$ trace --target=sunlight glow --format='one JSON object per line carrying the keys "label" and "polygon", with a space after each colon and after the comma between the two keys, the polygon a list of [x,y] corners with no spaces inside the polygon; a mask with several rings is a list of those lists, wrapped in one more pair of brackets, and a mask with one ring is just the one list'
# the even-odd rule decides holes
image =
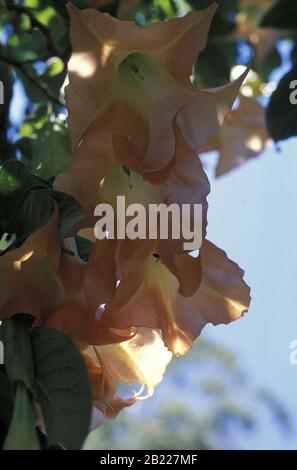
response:
{"label": "sunlight glow", "polygon": [[246,143],[247,147],[253,151],[253,152],[257,152],[257,153],[261,151],[263,146],[262,141],[260,137],[256,135],[254,135],[247,139]]}
{"label": "sunlight glow", "polygon": [[34,251],[31,251],[25,254],[18,260],[13,261],[13,266],[15,271],[20,271],[22,268],[22,263],[25,262],[31,258],[34,253]]}

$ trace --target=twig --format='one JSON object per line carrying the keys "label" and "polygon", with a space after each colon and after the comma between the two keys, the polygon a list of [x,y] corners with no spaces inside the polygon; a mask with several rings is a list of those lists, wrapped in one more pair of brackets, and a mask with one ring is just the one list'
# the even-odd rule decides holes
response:
{"label": "twig", "polygon": [[19,70],[28,81],[30,82],[41,91],[42,91],[47,98],[51,101],[59,106],[65,106],[59,100],[48,91],[47,87],[43,85],[30,74],[28,72],[25,67],[25,63],[14,59],[4,55],[0,55],[0,59]]}

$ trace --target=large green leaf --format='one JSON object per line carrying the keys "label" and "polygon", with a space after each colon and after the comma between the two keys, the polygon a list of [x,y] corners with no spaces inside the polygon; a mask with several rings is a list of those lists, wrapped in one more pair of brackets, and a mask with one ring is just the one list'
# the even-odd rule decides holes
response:
{"label": "large green leaf", "polygon": [[272,95],[266,111],[267,127],[272,138],[277,142],[297,135],[297,104],[292,103],[290,98],[293,91],[291,84],[297,80],[297,63],[295,63],[290,72],[285,75],[280,81],[276,90]]}
{"label": "large green leaf", "polygon": [[53,206],[54,202],[50,195],[50,190],[45,190],[48,197],[44,197],[44,191],[43,190],[39,191],[32,191],[28,196],[16,214],[16,222],[17,220],[16,232],[17,240],[22,241],[26,238],[32,233],[45,224],[49,218],[53,210]]}
{"label": "large green leaf", "polygon": [[79,202],[71,196],[65,193],[57,191],[51,191],[52,196],[58,204],[59,208],[59,222],[58,226],[60,238],[63,239],[67,236],[69,236],[73,228],[84,216],[84,212]]}
{"label": "large green leaf", "polygon": [[53,202],[56,201],[59,207],[59,233],[62,240],[83,217],[84,215],[82,208],[78,202],[71,196],[51,189],[47,182],[36,176],[32,175],[24,164],[15,160],[11,160],[4,163],[0,168],[0,238],[3,233],[16,234],[16,239],[18,243],[22,242],[26,237],[46,223],[52,212],[53,206]]}
{"label": "large green leaf", "polygon": [[78,254],[81,259],[85,261],[88,261],[89,257],[91,251],[94,243],[84,237],[79,236],[75,236],[75,241],[77,249]]}
{"label": "large green leaf", "polygon": [[19,224],[19,231],[25,236],[29,235],[34,227],[37,228],[46,223],[53,209],[53,201],[57,202],[59,209],[59,220],[58,227],[60,239],[63,239],[70,234],[71,230],[84,216],[83,210],[80,204],[71,196],[64,193],[48,189],[43,189],[41,190],[32,191],[22,206],[18,216]]}
{"label": "large green leaf", "polygon": [[28,327],[28,323],[29,317],[25,315],[16,315],[11,318],[2,321],[0,329],[0,335],[1,339],[4,344],[5,362],[6,371],[11,383],[23,382],[34,396],[34,364],[30,337]]}
{"label": "large green leaf", "polygon": [[39,178],[33,175],[31,175],[27,167],[21,162],[14,160],[7,160],[0,168],[0,231],[3,233],[15,233],[17,224],[15,220],[17,210],[22,204],[27,195],[32,189],[43,188],[48,188],[47,184]]}
{"label": "large green leaf", "polygon": [[7,374],[0,370],[0,422],[7,424],[9,424],[12,415],[13,405],[13,397],[11,384],[9,380]]}
{"label": "large green leaf", "polygon": [[80,449],[89,430],[92,405],[91,390],[87,370],[83,358],[71,339],[62,333],[48,328],[38,328],[32,335],[32,343],[34,352],[36,380],[38,399],[41,405],[46,427],[48,446],[59,444],[69,449]]}
{"label": "large green leaf", "polygon": [[[39,449],[39,445],[37,435],[35,429],[35,417],[32,404],[32,399],[35,394],[35,389],[34,364],[29,329],[32,319],[26,315],[15,315],[15,316],[2,322],[0,329],[0,337],[4,345],[5,363],[5,368],[7,375],[1,372],[0,379],[0,413],[1,421],[7,424],[10,421],[11,413],[12,417],[4,445],[4,450],[34,450]],[[12,389],[11,384],[16,391],[14,403],[13,413],[12,415]]]}
{"label": "large green leaf", "polygon": [[44,179],[48,179],[56,175],[60,172],[67,171],[72,161],[70,145],[68,131],[66,127],[57,123],[47,122],[39,132],[36,140],[33,141],[32,146],[33,150],[32,161],[32,168],[33,172]]}
{"label": "large green leaf", "polygon": [[16,394],[13,414],[9,429],[6,437],[3,449],[6,450],[40,450],[39,442],[35,427],[35,417],[30,396],[24,382],[18,382],[16,388]]}

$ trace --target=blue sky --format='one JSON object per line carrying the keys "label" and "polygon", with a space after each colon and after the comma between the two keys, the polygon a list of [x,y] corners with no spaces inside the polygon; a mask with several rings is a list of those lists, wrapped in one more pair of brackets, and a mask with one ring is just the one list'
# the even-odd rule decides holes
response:
{"label": "blue sky", "polygon": [[[230,257],[238,262],[246,271],[246,279],[252,290],[252,302],[250,310],[243,319],[230,325],[217,327],[207,326],[204,334],[231,348],[235,354],[240,365],[248,374],[252,381],[271,390],[283,402],[290,412],[293,421],[297,426],[297,367],[289,363],[289,343],[297,337],[297,250],[296,246],[297,216],[296,206],[297,200],[297,139],[292,139],[280,145],[280,152],[272,148],[239,169],[212,182],[212,191],[209,198],[209,217],[208,236],[214,242],[225,249]],[[279,434],[268,422],[264,433],[249,444],[256,448],[297,448],[297,435],[290,437]]]}

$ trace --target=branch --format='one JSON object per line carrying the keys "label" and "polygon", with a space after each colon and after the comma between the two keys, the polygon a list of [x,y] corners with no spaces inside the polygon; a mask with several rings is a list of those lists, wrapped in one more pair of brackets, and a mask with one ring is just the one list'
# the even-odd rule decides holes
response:
{"label": "branch", "polygon": [[47,98],[55,104],[59,106],[65,106],[58,99],[49,92],[48,88],[38,81],[35,77],[28,73],[28,72],[25,67],[25,62],[19,61],[9,57],[9,56],[4,55],[0,54],[0,59],[19,70],[28,81],[30,82],[41,91],[42,91]]}

